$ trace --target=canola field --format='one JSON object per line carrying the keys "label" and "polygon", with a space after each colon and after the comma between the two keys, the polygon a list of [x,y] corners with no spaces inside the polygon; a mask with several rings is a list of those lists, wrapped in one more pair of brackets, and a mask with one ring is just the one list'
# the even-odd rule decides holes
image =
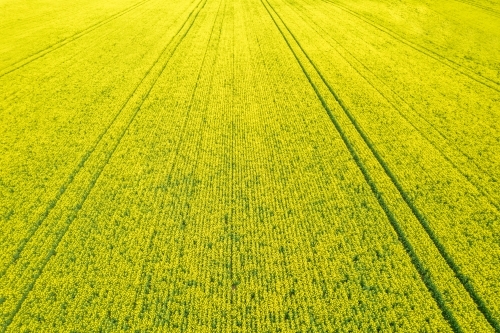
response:
{"label": "canola field", "polygon": [[500,332],[500,2],[494,0],[63,0],[0,0],[0,332]]}

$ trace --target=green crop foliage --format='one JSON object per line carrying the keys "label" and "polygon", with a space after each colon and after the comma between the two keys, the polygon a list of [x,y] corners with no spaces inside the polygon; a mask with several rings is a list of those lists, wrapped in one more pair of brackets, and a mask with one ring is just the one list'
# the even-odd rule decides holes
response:
{"label": "green crop foliage", "polygon": [[500,4],[491,0],[195,0],[29,1],[11,0],[0,3],[0,332],[500,332]]}

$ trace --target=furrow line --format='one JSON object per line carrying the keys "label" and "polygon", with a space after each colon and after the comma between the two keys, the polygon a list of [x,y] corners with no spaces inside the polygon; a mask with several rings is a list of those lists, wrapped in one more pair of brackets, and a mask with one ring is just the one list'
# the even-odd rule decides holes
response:
{"label": "furrow line", "polygon": [[[135,108],[131,117],[122,130],[118,138],[114,143],[110,151],[107,152],[105,160],[92,177],[79,202],[74,206],[73,211],[67,218],[63,229],[58,231],[56,239],[49,252],[40,265],[33,277],[33,279],[22,294],[21,298],[13,311],[2,326],[1,332],[5,332],[22,306],[26,299],[38,280],[47,264],[55,253],[58,246],[81,209],[103,171],[116,150],[131,124],[139,112],[145,100],[146,100],[158,79],[163,72],[172,56],[179,45],[183,40],[193,25],[198,15],[208,1],[206,0],[198,2],[197,8],[193,10],[174,37],[165,48],[155,64],[156,65],[162,57],[169,46],[175,37],[180,36],[177,42],[159,70],[155,75],[152,83],[143,97]],[[182,29],[190,22],[186,30],[181,34]]]}
{"label": "furrow line", "polygon": [[[269,4],[301,51],[342,109],[362,139],[399,193],[402,198],[429,237],[441,256],[454,273],[482,314],[495,331],[500,332],[500,325],[493,316],[486,304],[475,290],[468,277],[463,274],[459,267],[448,253],[430,226],[426,218],[416,207],[410,199],[397,179],[380,155],[372,143],[342,100],[329,84],[283,20],[270,4]],[[304,66],[279,27],[275,20],[275,23],[282,34],[291,50],[329,115],[335,126],[352,152],[353,157],[365,176],[372,190],[382,206],[395,230],[402,241],[424,282],[440,307],[446,319],[455,331],[461,331],[460,327],[448,308],[446,306],[438,289],[428,276],[423,264],[417,256],[404,232],[381,196],[382,192],[378,190],[373,180],[368,173],[359,156],[340,126],[317,87],[312,81]]]}
{"label": "furrow line", "polygon": [[[363,176],[391,224],[410,259],[443,315],[448,322],[453,331],[457,333],[462,331],[458,323],[451,312],[447,307],[441,294],[429,275],[423,264],[417,255],[413,247],[393,214],[384,199],[382,193],[378,188],[359,155],[356,150],[332,112],[326,101],[313,81],[289,41],[271,13],[268,7],[264,4],[264,0],[261,1],[278,29],[314,91],[328,115]],[[279,16],[272,6],[266,1],[266,2],[278,18]],[[280,21],[286,26],[280,17]],[[286,28],[292,36],[291,32]]]}
{"label": "furrow line", "polygon": [[57,204],[68,188],[73,182],[76,177],[84,167],[86,163],[91,156],[116,122],[123,111],[132,99],[144,84],[149,75],[160,60],[167,49],[175,38],[180,32],[194,12],[193,10],[178,31],[166,45],[154,63],[149,68],[139,83],[126,99],[119,110],[112,119],[107,127],[101,132],[92,146],[85,152],[77,166],[72,172],[60,188],[55,197],[49,202],[47,207],[30,230],[27,236],[21,242],[17,250],[13,254],[12,260],[5,268],[0,271],[0,279],[4,276],[11,265],[15,263],[24,249],[26,245],[35,234],[47,217]]}
{"label": "furrow line", "polygon": [[[297,238],[304,237],[304,241],[313,237],[313,232],[311,229],[311,224],[305,222],[303,232],[300,234],[295,234],[290,237]],[[307,308],[307,312],[310,318],[310,321],[315,329],[321,332],[324,330],[318,322],[314,316],[314,311],[309,305]],[[292,275],[290,270],[291,262],[285,252],[281,252],[282,258],[284,265],[284,270],[287,274]],[[322,269],[315,272],[314,278],[318,278],[321,282],[327,280]],[[270,64],[264,60],[265,67],[267,76],[272,77],[273,76],[269,68],[273,64]],[[265,59],[260,40],[258,36],[253,37],[256,39],[259,46],[260,56],[263,59]],[[334,307],[333,301],[332,303],[329,297],[325,297],[324,300],[325,303],[332,308]],[[314,266],[318,265],[317,264],[316,259],[314,255],[312,255],[312,261]],[[275,136],[273,136],[273,143],[275,146],[279,146]],[[310,129],[306,126],[305,130],[309,132],[311,136],[313,134]],[[293,302],[298,308],[299,304],[294,297]],[[322,293],[327,293],[326,288]],[[275,160],[274,163],[280,163]],[[292,151],[288,153],[293,154]],[[285,42],[289,43],[285,39]],[[281,35],[283,35],[280,30]],[[283,239],[282,241],[286,243]]]}
{"label": "furrow line", "polygon": [[[392,92],[395,97],[390,97],[385,93],[374,83],[350,60],[335,48],[331,41],[327,41],[347,63],[374,89],[397,111],[400,116],[406,120],[429,144],[433,146],[448,163],[470,184],[500,213],[500,205],[488,192],[483,186],[466,174],[459,165],[452,160],[434,141],[430,139],[428,135],[416,125],[410,119],[401,109],[397,104],[397,100],[418,117],[418,119],[424,122],[429,126],[429,130],[434,132],[446,142],[446,147],[450,147],[463,157],[469,163],[473,164],[470,168],[476,169],[480,171],[490,179],[494,178],[486,171],[471,157],[460,149],[457,145],[452,142],[438,129],[417,111],[402,97],[391,89]],[[356,62],[361,67],[378,81],[380,85],[384,85],[372,71],[358,59],[345,47],[326,31],[315,22],[314,23],[317,27],[322,30],[321,36],[328,36]],[[305,14],[302,15],[303,11],[296,10],[295,6],[290,6],[301,18],[311,26],[312,19],[309,17],[305,18]],[[317,32],[319,30],[312,28]]]}
{"label": "furrow line", "polygon": [[499,17],[500,17],[500,12],[486,6],[481,5],[476,3],[472,1],[462,0],[453,0],[455,1],[463,3],[483,10],[494,16]]}
{"label": "furrow line", "polygon": [[[171,184],[171,175],[176,164],[177,157],[179,156],[180,147],[185,140],[186,131],[187,125],[191,111],[193,107],[193,103],[196,91],[197,91],[200,80],[202,73],[203,68],[207,59],[207,56],[209,48],[210,42],[212,39],[215,30],[217,18],[220,12],[220,8],[222,4],[222,0],[218,8],[216,18],[210,34],[209,40],[207,45],[197,78],[196,82],[195,87],[190,98],[190,101],[187,114],[183,124],[181,134],[181,138],[175,149],[175,155],[174,162],[168,175],[168,183]],[[217,44],[218,45],[220,39],[220,35],[221,31],[219,29],[219,38]]]}
{"label": "furrow line", "polygon": [[[262,45],[264,41],[259,38],[259,34],[252,29],[248,29],[246,38],[255,40],[257,47],[255,53],[250,52],[250,58],[258,58],[262,61],[264,70],[263,69],[264,77],[270,80],[274,80],[274,84],[280,79],[271,73],[270,66],[271,66],[267,60],[266,62],[265,52]],[[294,274],[290,268],[290,261],[288,256],[283,252],[281,252],[282,259],[284,264],[282,268],[285,274],[289,276]],[[277,147],[279,145],[274,134],[270,140],[271,146]],[[280,164],[277,160],[278,157],[271,155],[271,159],[270,163],[275,164]],[[251,13],[250,9],[252,4],[246,1],[244,9]],[[280,233],[275,233],[281,243],[282,242],[286,243],[286,241]],[[299,331],[298,326],[293,320],[290,325],[296,326],[292,328],[295,331]],[[292,302],[297,309],[300,305],[299,303],[294,297]],[[302,235],[293,234],[291,237],[297,238]],[[242,25],[251,27],[245,20]],[[274,120],[264,119],[271,122]],[[253,24],[260,24],[258,23],[250,22]],[[254,14],[254,16],[261,17]],[[275,181],[279,183],[279,180]],[[256,328],[257,332],[258,328]]]}
{"label": "furrow line", "polygon": [[[177,166],[178,154],[182,145],[185,141],[186,135],[184,135],[190,113],[192,108],[195,95],[198,90],[198,82],[203,68],[206,61],[205,60],[208,48],[211,38],[209,38],[202,62],[199,68],[196,83],[193,87],[189,98],[189,102],[186,115],[184,120],[179,128],[179,139],[175,145],[175,148],[170,155],[173,156],[169,159],[170,165],[164,172],[157,173],[154,178],[157,180],[152,183],[157,183],[163,179],[167,178],[167,187],[171,186],[173,182],[169,178]],[[157,230],[160,230],[158,225],[173,213],[169,210],[165,209],[160,209],[161,213],[159,217],[155,219],[156,223],[156,227],[153,227],[154,230],[149,240],[145,252],[144,250],[143,258],[147,258],[138,266],[140,267],[138,274],[139,281],[143,281],[147,280],[148,268],[151,268],[151,261],[146,259],[154,252],[152,246],[154,241],[161,232],[157,233]],[[143,292],[140,288],[136,289],[132,304],[139,304],[143,296]],[[157,187],[154,192],[153,197],[163,208],[163,196]],[[148,133],[148,137],[155,138],[161,137],[158,127]],[[142,191],[137,194],[140,197],[147,192],[145,188],[142,188]],[[161,113],[157,113],[156,118],[158,123],[162,118]],[[158,327],[160,324],[156,320],[153,327]],[[140,160],[137,165],[140,167]]]}
{"label": "furrow line", "polygon": [[414,43],[410,41],[389,29],[378,24],[369,19],[364,16],[349,9],[344,6],[330,0],[322,0],[354,16],[375,28],[383,32],[402,43],[427,56],[455,70],[469,78],[495,91],[500,92],[500,83],[474,72],[470,69],[423,46]]}
{"label": "furrow line", "polygon": [[51,45],[46,48],[15,63],[5,68],[0,71],[0,78],[23,67],[36,60],[43,57],[49,53],[58,49],[69,43],[82,37],[96,29],[120,17],[138,7],[152,0],[144,0],[129,7],[124,10],[114,14],[111,16],[101,21],[96,23],[81,31],[56,43]]}
{"label": "furrow line", "polygon": [[[209,49],[217,25],[219,24],[218,31],[218,37],[215,43],[215,51],[218,50],[225,16],[224,14],[227,3],[223,0],[221,0],[219,4],[215,21],[211,31],[209,40],[200,69],[197,80],[197,84],[195,90],[198,88],[198,83],[201,77]],[[172,185],[172,177],[173,171],[177,163],[179,156],[179,149],[181,145],[185,140],[186,131],[185,130],[188,119],[193,103],[195,91],[193,91],[191,101],[185,121],[183,125],[183,129],[180,141],[176,148],[174,160],[172,164],[171,169],[168,175],[167,183]],[[167,292],[167,296],[162,303],[160,310],[163,314],[174,300],[175,290],[177,290],[177,278],[173,284],[172,289]],[[214,86],[213,83],[214,74],[212,70],[208,81],[209,91],[208,95],[210,96],[210,93]],[[200,128],[199,136],[197,142],[197,146],[199,147],[203,137],[203,133]],[[201,149],[197,149],[194,161],[198,161],[198,158],[201,153]],[[211,65],[212,69],[216,61],[218,52],[216,51]],[[184,239],[185,235],[183,232],[183,241],[180,243],[183,244],[179,250],[180,252],[184,251]],[[191,205],[189,205],[184,215],[187,216],[191,209]],[[193,174],[197,167],[196,163],[189,173]],[[203,110],[205,114],[208,107],[208,103],[204,105]],[[220,24],[217,21],[220,14],[221,16]],[[221,14],[221,7],[224,1],[224,7]],[[180,263],[177,263],[176,269],[180,268]],[[168,213],[172,214],[172,211]]]}

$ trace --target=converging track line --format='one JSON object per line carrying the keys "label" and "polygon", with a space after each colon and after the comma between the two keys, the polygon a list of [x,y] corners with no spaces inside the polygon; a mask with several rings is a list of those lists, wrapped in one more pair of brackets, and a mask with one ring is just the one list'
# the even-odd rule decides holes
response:
{"label": "converging track line", "polygon": [[188,17],[188,18],[177,32],[166,45],[156,60],[150,67],[139,83],[124,102],[109,124],[99,136],[91,147],[82,157],[78,165],[71,173],[66,181],[62,185],[54,198],[48,204],[45,210],[34,224],[34,225],[29,231],[28,235],[21,242],[17,250],[13,254],[12,260],[0,273],[0,278],[2,278],[6,273],[11,265],[15,263],[27,244],[34,235],[64,194],[69,186],[71,185],[77,175],[84,167],[87,161],[94,152],[100,143],[106,135],[112,126],[117,120],[127,105],[143,84],[145,80],[161,58],[163,54],[173,40],[180,32],[193,13],[193,11]]}
{"label": "converging track line", "polygon": [[344,6],[330,0],[322,0],[356,17],[364,22],[381,31],[402,43],[427,56],[453,69],[471,79],[495,91],[500,92],[500,83],[482,75],[474,72],[472,70],[425,47],[414,43],[387,28],[380,25],[367,18],[364,16],[349,9]]}
{"label": "converging track line", "polygon": [[[381,192],[376,185],[348,137],[333,114],[326,101],[313,81],[296,53],[293,49],[285,35],[266,5],[261,1],[268,12],[271,18],[275,24],[295,58],[307,79],[327,113],[333,124],[362,174],[364,178],[392,226],[410,259],[433,298],[440,309],[443,315],[455,333],[463,332],[452,313],[447,307],[441,294],[431,279],[427,274],[425,267],[417,255],[410,242],[383,198]],[[268,5],[272,9],[276,16],[279,16],[271,5],[266,1]],[[285,25],[281,18],[281,22]]]}
{"label": "converging track line", "polygon": [[94,24],[76,33],[75,34],[47,47],[1,70],[0,71],[0,78],[19,69],[44,56],[62,47],[67,44],[84,36],[96,29],[116,19],[137,8],[146,3],[152,0],[143,0],[119,12],[114,14],[109,17]]}
{"label": "converging track line", "polygon": [[449,322],[451,328],[456,332],[462,332],[461,328],[451,312],[446,306],[440,292],[432,281],[404,232],[383,198],[377,187],[350,141],[338,122],[293,48],[268,8],[268,5],[280,20],[302,52],[342,109],[377,161],[398,191],[404,201],[434,244],[440,254],[467,292],[487,321],[496,331],[500,333],[500,326],[485,303],[477,293],[467,277],[461,273],[460,269],[441,243],[424,216],[414,205],[394,175],[357,122],[347,107],[329,84],[283,20],[270,3],[266,0],[267,6],[261,1],[272,19],[294,56],[329,116],[366,180],[385,213],[426,286],[441,310],[445,319]]}
{"label": "converging track line", "polygon": [[497,11],[489,7],[478,4],[472,1],[462,0],[454,0],[454,1],[463,3],[470,6],[483,10],[489,14],[500,18],[500,12]]}
{"label": "converging track line", "polygon": [[[462,169],[444,153],[442,149],[429,138],[429,136],[410,120],[398,106],[392,101],[369,79],[346,57],[339,52],[337,52],[356,72],[392,106],[405,120],[409,124],[431,145],[435,148],[448,163],[470,184],[500,213],[500,204],[495,201],[488,193],[486,189],[475,181],[470,179]],[[394,95],[415,114],[443,139],[447,145],[451,147],[459,154],[471,163],[473,167],[480,171],[491,179],[495,178],[486,171],[471,157],[460,149],[456,144],[451,141],[437,128],[402,97],[393,91]],[[351,52],[332,36],[315,22],[308,16],[303,15],[301,11],[297,11],[294,6],[290,7],[306,22],[312,27],[310,22],[314,22],[314,24],[324,32],[322,33],[330,38],[347,53],[364,69],[378,79],[377,75],[370,70],[363,62],[357,59]],[[334,47],[330,41],[327,42]]]}
{"label": "converging track line", "polygon": [[[55,251],[59,244],[78,214],[107,164],[116,150],[131,124],[139,112],[144,102],[149,95],[154,86],[166,67],[177,48],[191,29],[198,15],[208,1],[203,0],[198,3],[197,8],[194,9],[180,28],[171,40],[165,47],[156,61],[151,67],[125,104],[120,111],[121,112],[125,107],[151,71],[157,64],[174,39],[180,35],[179,39],[175,45],[170,55],[165,62],[151,84],[141,102],[136,107],[132,116],[111,149],[106,155],[105,161],[93,176],[81,199],[76,205],[74,210],[71,215],[67,218],[65,227],[59,232],[55,242],[45,259],[43,260],[32,281],[23,293],[21,298],[14,310],[3,325],[1,332],[5,332],[17,314],[42,273],[47,264],[55,253]],[[181,36],[180,34],[183,29],[193,17],[185,32]],[[80,163],[75,174],[82,169],[84,163]],[[91,152],[84,156],[90,156]],[[75,178],[73,177],[71,181]]]}

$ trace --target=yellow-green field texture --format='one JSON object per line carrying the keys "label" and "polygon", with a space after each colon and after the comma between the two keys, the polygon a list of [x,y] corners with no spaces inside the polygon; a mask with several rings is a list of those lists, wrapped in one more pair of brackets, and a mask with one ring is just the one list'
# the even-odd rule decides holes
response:
{"label": "yellow-green field texture", "polygon": [[0,0],[0,332],[496,332],[500,332],[500,1],[487,0]]}

